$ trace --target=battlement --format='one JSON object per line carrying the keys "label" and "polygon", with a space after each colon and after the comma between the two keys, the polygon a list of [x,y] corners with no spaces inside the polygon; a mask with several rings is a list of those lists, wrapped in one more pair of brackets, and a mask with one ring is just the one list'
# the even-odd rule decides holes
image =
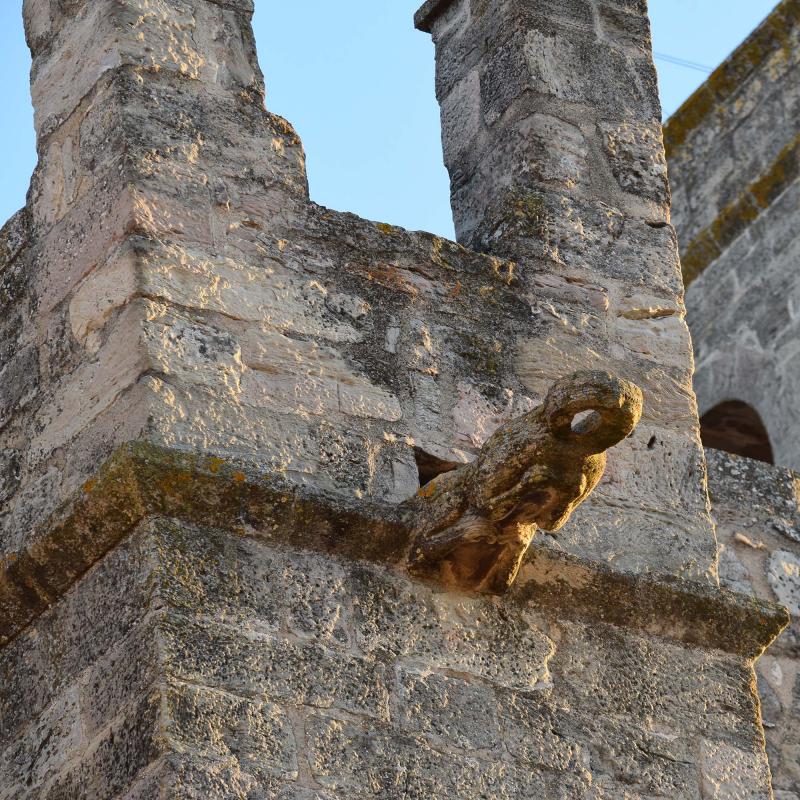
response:
{"label": "battlement", "polygon": [[0,795],[18,800],[255,797],[277,800],[540,798],[654,796],[691,800],[717,786],[740,796],[767,797],[769,774],[753,681],[755,661],[788,620],[782,608],[719,588],[676,240],[672,230],[655,74],[644,3],[497,0],[426,4],[416,21],[434,33],[444,143],[458,243],[319,207],[308,199],[302,144],[289,124],[265,110],[247,0],[25,0],[40,159],[26,207],[0,234],[0,768]]}

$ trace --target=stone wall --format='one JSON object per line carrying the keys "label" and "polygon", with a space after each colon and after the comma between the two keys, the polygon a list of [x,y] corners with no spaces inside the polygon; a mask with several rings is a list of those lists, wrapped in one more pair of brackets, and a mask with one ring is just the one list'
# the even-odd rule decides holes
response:
{"label": "stone wall", "polygon": [[673,220],[679,235],[684,275],[689,285],[686,301],[697,361],[695,388],[702,413],[725,401],[739,400],[755,408],[766,424],[778,464],[800,468],[800,427],[796,399],[800,391],[797,343],[800,339],[796,310],[800,289],[796,268],[798,253],[794,227],[800,191],[798,149],[798,77],[800,65],[800,2],[783,0],[773,13],[679,110],[664,128],[673,199]]}
{"label": "stone wall", "polygon": [[153,797],[260,800],[319,800],[440,798],[466,800],[534,797],[596,800],[769,798],[769,774],[760,733],[752,724],[757,707],[750,659],[740,653],[698,648],[636,630],[564,614],[517,595],[499,601],[444,593],[423,586],[386,567],[271,544],[264,529],[249,537],[162,517],[150,517],[35,624],[0,652],[0,797],[4,800],[149,800]]}
{"label": "stone wall", "polygon": [[[534,246],[529,235],[511,259],[512,236],[499,254],[479,254],[454,243],[317,207],[307,200],[301,145],[288,124],[263,110],[263,87],[254,56],[247,3],[159,1],[143,13],[141,0],[73,4],[68,16],[56,4],[26,3],[41,157],[26,210],[2,236],[27,242],[1,270],[13,293],[6,302],[7,338],[15,353],[5,375],[14,387],[5,404],[0,446],[16,464],[2,518],[2,551],[16,553],[32,525],[83,483],[116,446],[131,439],[252,459],[303,484],[350,495],[401,500],[419,488],[414,448],[449,463],[469,461],[498,423],[539,403],[552,382],[579,367],[606,368],[638,383],[645,391],[644,419],[634,435],[611,454],[606,480],[559,539],[562,547],[627,569],[714,579],[715,549],[707,508],[674,234],[668,226],[653,63],[631,40],[635,33],[648,43],[644,10],[599,4],[606,27],[600,40],[582,12],[570,23],[564,4],[532,4],[533,16],[501,3],[474,26],[506,18],[494,36],[498,57],[509,50],[504,33],[514,28],[537,42],[556,28],[576,42],[538,91],[552,110],[569,106],[581,120],[579,178],[567,175],[547,197],[547,241]],[[635,103],[613,106],[612,67],[592,59],[597,52],[642,74]],[[607,82],[604,104],[595,111],[589,84],[565,98],[559,84],[575,71],[578,57]],[[509,175],[522,175],[533,154],[510,152]],[[541,215],[535,203],[514,217],[529,233]],[[70,91],[59,91],[56,77],[70,70]],[[111,24],[131,33],[119,38],[107,33]],[[463,4],[450,10],[463,26]],[[523,95],[527,72],[514,85]],[[553,166],[567,163],[553,150]]]}
{"label": "stone wall", "polygon": [[797,800],[800,796],[800,512],[798,506],[799,477],[792,471],[733,456],[719,451],[708,450],[709,488],[720,547],[720,580],[723,585],[737,592],[748,593],[766,600],[775,600],[788,607],[792,615],[792,623],[758,665],[758,682],[769,757],[777,800]]}
{"label": "stone wall", "polygon": [[598,501],[575,517],[577,526],[564,533],[570,548],[635,570],[675,570],[688,575],[715,558],[707,512],[695,401],[691,385],[691,346],[685,321],[676,236],[669,223],[669,195],[661,133],[661,119],[646,3],[621,0],[428,0],[416,17],[417,26],[431,31],[436,47],[436,90],[442,113],[444,157],[451,177],[451,198],[458,241],[466,246],[519,262],[515,273],[531,314],[522,319],[509,361],[524,384],[536,387],[573,367],[605,366],[639,384],[645,393],[645,415],[636,435],[614,455],[609,472],[616,477],[597,492]]}
{"label": "stone wall", "polygon": [[[308,200],[301,144],[289,124],[266,111],[250,24],[251,0],[24,0],[40,159],[26,206],[0,234],[0,798],[182,798],[551,798],[605,800],[769,798],[769,779],[753,679],[755,661],[787,622],[782,609],[719,589],[674,231],[669,224],[658,106],[645,4],[620,0],[481,0],[427,3],[417,20],[435,32],[445,135],[461,244],[320,208]],[[398,504],[419,490],[420,467],[444,469],[472,460],[494,429],[538,404],[555,379],[586,367],[616,372],[644,389],[644,417],[635,432],[609,454],[604,481],[560,536],[538,536],[511,592],[499,598],[445,590],[408,576],[413,533]]]}

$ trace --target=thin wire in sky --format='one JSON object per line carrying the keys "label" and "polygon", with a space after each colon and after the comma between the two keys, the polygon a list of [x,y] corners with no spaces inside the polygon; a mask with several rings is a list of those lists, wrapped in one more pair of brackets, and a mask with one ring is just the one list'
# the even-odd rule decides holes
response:
{"label": "thin wire in sky", "polygon": [[659,60],[672,64],[705,73],[706,74],[710,74],[715,70],[712,68],[695,62],[658,52],[654,52],[654,57]]}

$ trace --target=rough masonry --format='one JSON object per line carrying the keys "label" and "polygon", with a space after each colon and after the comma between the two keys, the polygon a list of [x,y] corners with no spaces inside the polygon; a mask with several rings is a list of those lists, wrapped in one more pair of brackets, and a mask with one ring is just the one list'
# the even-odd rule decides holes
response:
{"label": "rough masonry", "polygon": [[[716,412],[735,403],[766,429],[766,450],[738,420],[741,439],[759,457],[782,466],[773,467],[708,449],[709,487],[720,547],[720,577],[724,586],[787,605],[794,623],[758,667],[758,684],[776,797],[785,800],[800,798],[800,778],[797,771],[798,614],[798,557],[797,476],[788,468],[800,466],[797,402],[798,393],[796,296],[797,292],[795,231],[798,205],[798,131],[797,118],[800,3],[784,0],[665,125],[665,139],[673,197],[673,219],[679,235],[684,276],[687,283],[687,318],[693,335],[697,369],[695,383],[701,412]],[[712,446],[734,445],[723,430],[721,437],[705,439]]]}
{"label": "rough masonry", "polygon": [[792,471],[708,449],[709,486],[720,543],[720,580],[723,585],[738,592],[751,594],[765,600],[776,600],[787,607],[792,615],[792,624],[758,664],[758,686],[776,800],[794,800],[800,796],[800,773],[798,757],[800,753],[800,614],[800,511],[798,507],[799,476]]}
{"label": "rough masonry", "polygon": [[[150,797],[321,800],[352,798],[585,798],[591,800],[770,798],[770,781],[753,664],[788,621],[783,608],[718,587],[716,543],[709,511],[676,240],[672,227],[646,7],[635,0],[459,0],[426,3],[416,19],[437,45],[437,84],[459,244],[318,207],[309,200],[301,142],[287,122],[267,112],[250,24],[251,0],[24,0],[39,156],[26,207],[2,228],[0,257],[0,799],[143,800]],[[510,592],[494,599],[417,579],[407,569],[412,536],[401,505],[437,474],[470,464],[494,431],[537,407],[556,380],[586,368],[618,375],[643,389],[641,423],[609,454],[604,479],[559,535],[538,534]]]}

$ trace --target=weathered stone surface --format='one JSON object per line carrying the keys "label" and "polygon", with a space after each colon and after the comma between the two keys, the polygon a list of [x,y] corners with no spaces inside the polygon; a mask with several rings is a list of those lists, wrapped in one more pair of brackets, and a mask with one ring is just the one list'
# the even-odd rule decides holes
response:
{"label": "weathered stone surface", "polygon": [[8,500],[15,494],[20,482],[20,472],[22,455],[20,451],[12,449],[0,451],[0,504],[4,504]]}
{"label": "weathered stone surface", "polygon": [[[265,696],[276,705],[300,711],[309,772],[316,784],[338,796],[520,797],[538,792],[545,797],[587,796],[593,780],[607,784],[613,798],[622,782],[646,795],[700,798],[700,741],[726,742],[731,755],[763,772],[765,762],[750,722],[756,698],[742,693],[732,702],[731,688],[749,680],[750,667],[739,658],[709,651],[701,657],[695,650],[602,625],[558,622],[534,608],[522,614],[506,601],[462,597],[460,602],[374,566],[275,549],[255,540],[244,550],[223,533],[194,527],[193,533],[159,521],[145,527],[171,557],[180,552],[183,568],[162,565],[160,598],[169,609],[176,591],[194,585],[195,607],[215,597],[201,588],[216,582],[196,544],[209,536],[210,552],[227,553],[219,567],[234,585],[258,563],[276,577],[286,572],[285,564],[300,564],[312,583],[331,573],[339,576],[344,593],[355,600],[355,614],[343,621],[348,633],[329,650],[382,669],[380,682],[390,694],[387,707],[370,700],[358,706],[346,685],[370,687],[354,667],[335,669],[308,655],[301,664],[281,657],[286,674],[272,681],[273,648],[287,633],[261,634],[261,618],[285,632],[282,621],[289,614],[279,582],[263,595],[263,608],[236,615],[237,595],[228,591],[226,609],[213,614],[237,624],[221,626],[210,620],[182,620],[173,613],[163,631],[188,629],[177,637],[167,633],[165,657],[171,671],[192,668],[191,684],[202,674],[214,680],[216,688],[247,698]],[[691,763],[666,770],[644,754],[623,772],[605,752],[630,753],[629,737],[643,728],[650,729],[648,748]],[[548,677],[533,684],[519,679],[538,663]],[[472,651],[476,657],[468,662],[455,661],[457,654]],[[498,742],[508,742],[508,752],[498,751]],[[399,625],[398,613],[409,622]]]}
{"label": "weathered stone surface", "polygon": [[[20,467],[20,485],[0,529],[3,552],[15,551],[20,536],[81,484],[117,445],[131,439],[225,455],[248,456],[264,468],[320,490],[400,502],[418,490],[415,450],[455,464],[469,462],[497,426],[537,405],[551,383],[577,368],[606,368],[639,384],[646,395],[642,430],[612,453],[607,477],[561,536],[562,548],[639,572],[652,571],[712,580],[713,540],[708,526],[688,369],[689,342],[681,317],[677,264],[671,231],[646,224],[665,215],[653,87],[640,78],[651,67],[636,62],[637,81],[625,82],[627,42],[596,48],[593,18],[582,3],[529,13],[514,3],[500,3],[470,26],[454,9],[460,42],[488,36],[496,55],[479,65],[457,113],[477,114],[485,139],[485,117],[517,139],[520,151],[474,143],[501,159],[491,169],[516,172],[533,163],[541,173],[520,197],[520,250],[493,248],[501,258],[473,253],[453,243],[319,208],[308,202],[301,144],[288,124],[266,111],[245,4],[208,2],[79,3],[71,14],[31,0],[26,10],[41,158],[32,186],[30,208],[6,232],[4,277],[25,261],[32,280],[19,302],[39,309],[17,326],[18,350],[37,357],[42,375],[21,397],[9,398],[3,449],[30,440]],[[46,478],[53,503],[34,512],[27,493]],[[636,87],[627,112],[614,105],[612,82]],[[528,113],[523,88],[535,84],[550,100]],[[555,61],[544,59],[552,31],[562,46]],[[584,105],[567,121],[562,107],[567,96]],[[589,154],[601,146],[609,163],[596,170]],[[459,142],[468,125],[460,119],[446,141]],[[62,452],[70,466],[59,475],[50,471]],[[449,64],[456,73],[466,68],[472,55]],[[568,78],[576,60],[582,64],[578,84]],[[627,503],[631,480],[640,503]],[[668,532],[661,521],[666,513],[676,521]],[[605,89],[588,91],[594,75]],[[57,80],[71,75],[64,93]],[[596,116],[603,133],[587,125]]]}
{"label": "weathered stone surface", "polygon": [[786,606],[793,615],[800,615],[800,558],[792,553],[781,549],[771,553],[769,565],[768,578],[771,586],[780,603]]}
{"label": "weathered stone surface", "polygon": [[565,525],[574,510],[589,496],[603,475],[606,463],[605,450],[630,436],[641,418],[642,396],[637,386],[603,372],[574,373],[551,387],[542,405],[494,431],[472,464],[442,473],[421,488],[405,506],[403,514],[415,537],[412,545],[410,566],[415,573],[461,590],[502,593],[512,586],[537,527],[554,533]]}
{"label": "weathered stone surface", "polygon": [[[643,3],[459,0],[438,7],[434,28],[448,165],[460,239],[476,249],[318,207],[309,201],[302,144],[288,123],[267,112],[250,24],[252,0],[24,0],[40,159],[25,208],[0,235],[0,493],[0,797],[17,800],[150,800],[155,797],[254,800],[605,798],[698,798],[748,788],[754,798],[769,791],[752,664],[787,621],[780,608],[717,588],[675,238],[669,225],[655,83]],[[420,470],[468,466],[495,431],[536,408],[553,382],[578,369],[608,370],[642,386],[643,423],[610,454],[604,480],[559,537],[535,541],[514,590],[497,599],[416,582],[406,571],[412,534],[399,506],[419,489]],[[769,683],[782,709],[788,700],[773,669]]]}
{"label": "weathered stone surface", "polygon": [[[697,366],[695,382],[700,412],[707,412],[720,403],[735,400],[748,404],[763,420],[777,464],[797,468],[800,463],[797,417],[797,322],[794,310],[797,298],[795,217],[800,189],[796,121],[800,6],[795,0],[784,0],[667,124],[665,134],[671,183],[674,192],[673,217],[680,238],[684,276],[691,283],[687,292],[687,318],[694,338]],[[800,636],[798,621],[800,515],[798,511],[798,478],[792,471],[708,451],[709,487],[721,550],[719,565],[721,584],[766,599],[777,599],[792,611],[793,622],[758,668],[759,692],[776,797],[791,797],[800,791],[797,763],[798,707],[796,701]],[[748,796],[746,787],[722,771],[711,783],[708,796]]]}
{"label": "weathered stone surface", "polygon": [[800,5],[794,0],[785,0],[665,125],[671,184],[674,192],[673,219],[679,235],[684,275],[689,285],[686,298],[687,316],[695,345],[697,368],[695,384],[701,414],[726,401],[737,400],[748,404],[761,415],[773,447],[776,463],[800,469],[800,437],[795,399],[800,389],[796,359],[798,278],[795,267],[797,256],[795,221],[800,186],[800,144],[796,124]]}
{"label": "weathered stone surface", "polygon": [[[700,523],[705,518],[702,455],[687,415],[694,415],[688,364],[690,345],[684,320],[676,241],[668,222],[668,193],[653,64],[631,45],[633,35],[641,44],[650,38],[644,6],[606,7],[597,14],[590,3],[515,2],[511,0],[483,3],[453,0],[425,5],[417,16],[417,25],[432,32],[437,49],[437,92],[442,108],[444,156],[451,176],[452,201],[459,240],[468,246],[520,262],[520,279],[532,269],[536,291],[530,302],[536,335],[521,334],[516,341],[516,370],[524,385],[541,390],[542,381],[559,378],[549,365],[568,365],[572,369],[602,366],[641,385],[646,399],[642,424],[656,444],[640,454],[633,436],[614,457],[627,485],[649,510],[671,498],[691,512],[669,515],[692,521],[668,543],[644,518],[626,543],[608,538],[615,526],[602,505],[627,502],[606,480],[560,537],[563,546],[639,572],[665,560],[666,552],[687,554],[678,571],[691,572],[701,538]],[[643,560],[630,544],[641,535],[651,543]],[[581,529],[581,545],[571,534]]]}
{"label": "weathered stone surface", "polygon": [[[217,480],[218,501],[229,502],[228,468],[217,460],[204,488],[189,472],[148,473],[147,482],[168,488],[159,505],[172,516],[143,517],[129,537],[98,563],[55,605],[0,651],[2,719],[0,785],[14,787],[9,797],[148,797],[148,792],[169,791],[168,796],[307,798],[440,796],[457,797],[588,796],[592,785],[617,798],[622,786],[637,786],[641,795],[699,798],[700,742],[721,740],[756,775],[763,767],[753,696],[740,689],[751,681],[750,654],[703,648],[598,621],[568,621],[565,609],[546,594],[498,599],[448,594],[416,583],[389,566],[301,550],[276,534],[269,518],[258,522],[257,494],[232,472],[231,483],[242,487],[250,513],[246,538],[234,527],[208,528],[208,520],[225,518],[209,499]],[[179,519],[181,486],[188,497],[209,496],[195,524]],[[636,757],[631,756],[630,737],[650,729]],[[697,616],[668,624],[671,635],[686,629]],[[40,752],[41,767],[25,771],[28,752]],[[686,766],[663,767],[653,749]],[[733,635],[729,647],[741,647],[741,636]],[[108,496],[111,483],[95,489]],[[597,608],[601,619],[615,612]]]}
{"label": "weathered stone surface", "polygon": [[762,715],[776,796],[800,792],[800,773],[797,769],[797,735],[800,730],[800,705],[796,702],[800,685],[800,637],[800,511],[798,507],[798,476],[789,470],[707,449],[709,472],[709,489],[722,555],[719,566],[721,584],[763,599],[777,600],[790,608],[792,623],[757,666]]}

